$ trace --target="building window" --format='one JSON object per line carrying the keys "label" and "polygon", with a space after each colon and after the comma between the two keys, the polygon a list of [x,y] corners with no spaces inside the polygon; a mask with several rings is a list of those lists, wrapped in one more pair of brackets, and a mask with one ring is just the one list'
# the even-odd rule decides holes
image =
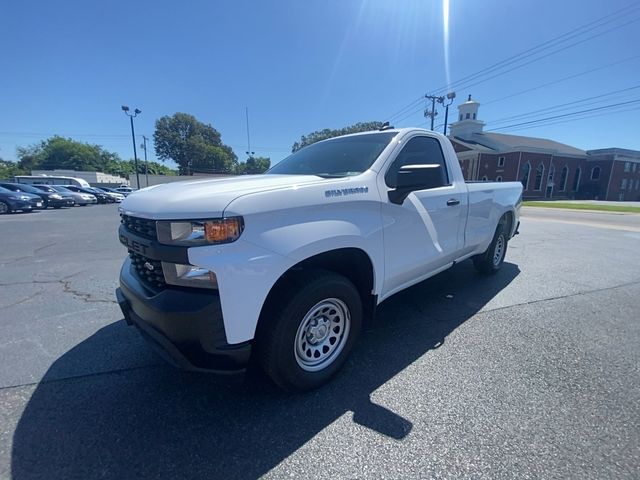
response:
{"label": "building window", "polygon": [[578,190],[581,178],[581,169],[578,167],[576,170],[576,172],[573,183],[573,188],[571,189],[575,192],[579,191]]}
{"label": "building window", "polygon": [[624,178],[621,181],[621,189],[624,190],[627,188],[627,180],[628,179]]}
{"label": "building window", "polygon": [[521,178],[521,182],[523,185],[523,190],[527,190],[528,189],[528,185],[531,167],[530,163],[528,161],[522,168],[520,178]]}
{"label": "building window", "polygon": [[636,183],[635,190],[638,190],[640,186],[640,179],[639,179],[635,181],[637,182]]}
{"label": "building window", "polygon": [[464,118],[469,119],[470,119],[470,113],[466,113],[466,117]]}
{"label": "building window", "polygon": [[459,116],[459,121],[462,121],[463,120],[463,116],[461,113]]}
{"label": "building window", "polygon": [[631,163],[629,162],[625,162],[624,168],[624,172],[626,173],[630,172],[631,168]]}
{"label": "building window", "polygon": [[568,167],[565,165],[562,170],[561,173],[559,190],[561,191],[565,191],[566,190],[566,186],[568,174]]}
{"label": "building window", "polygon": [[505,162],[505,158],[504,156],[500,156],[499,158],[498,156],[497,166],[500,167],[504,167]]}
{"label": "building window", "polygon": [[633,163],[632,168],[632,172],[635,173],[636,171],[637,164],[635,163]]}
{"label": "building window", "polygon": [[482,177],[482,181],[486,181],[484,182],[488,181],[488,177],[486,175]]}
{"label": "building window", "polygon": [[600,177],[600,167],[597,166],[593,168],[591,172],[591,180],[598,180]]}
{"label": "building window", "polygon": [[497,176],[496,178],[496,182],[502,182],[503,180],[501,176]]}
{"label": "building window", "polygon": [[542,183],[544,172],[544,165],[540,163],[536,170],[536,173],[534,185],[534,190],[538,191],[541,190]]}
{"label": "building window", "polygon": [[473,118],[475,121],[476,117],[476,113],[473,113]]}

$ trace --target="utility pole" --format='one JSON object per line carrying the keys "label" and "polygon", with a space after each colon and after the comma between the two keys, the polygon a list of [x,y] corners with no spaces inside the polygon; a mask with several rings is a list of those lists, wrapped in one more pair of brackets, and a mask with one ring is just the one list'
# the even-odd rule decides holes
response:
{"label": "utility pole", "polygon": [[440,97],[431,95],[425,95],[425,99],[430,99],[432,104],[431,106],[431,110],[430,111],[425,109],[424,114],[425,118],[430,116],[431,122],[431,126],[430,128],[433,132],[434,128],[434,123],[435,117],[438,113],[435,109],[435,102],[437,101],[442,104],[441,99],[444,97]]}
{"label": "utility pole", "polygon": [[124,105],[121,108],[124,113],[130,118],[133,145],[134,155],[134,163],[136,172],[137,188],[138,190],[140,187],[138,168],[138,161],[137,156],[135,136],[134,127],[134,123],[133,119],[139,114],[143,112],[137,108],[136,108],[133,113],[129,113],[130,110],[128,106]]}
{"label": "utility pole", "polygon": [[248,145],[248,149],[245,153],[250,157],[251,157],[256,153],[252,151],[251,152],[250,141],[249,124],[249,120],[248,107],[245,107],[246,119],[247,137]]}
{"label": "utility pole", "polygon": [[146,187],[150,186],[149,185],[148,176],[148,171],[147,150],[147,145],[146,147],[147,138],[144,134],[143,137],[143,144],[140,146],[142,147],[144,151],[145,165]]}

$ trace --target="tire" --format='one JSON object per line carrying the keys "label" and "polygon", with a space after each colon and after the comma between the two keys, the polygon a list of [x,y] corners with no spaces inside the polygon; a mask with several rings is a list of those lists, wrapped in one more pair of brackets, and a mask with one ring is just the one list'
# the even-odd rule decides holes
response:
{"label": "tire", "polygon": [[257,341],[259,362],[266,373],[278,386],[288,391],[303,391],[316,388],[325,383],[338,372],[345,362],[361,330],[362,324],[362,302],[358,291],[351,281],[341,275],[322,270],[314,270],[290,276],[267,308],[266,318],[262,318]]}
{"label": "tire", "polygon": [[508,239],[507,234],[506,223],[502,219],[499,223],[491,243],[484,253],[473,257],[473,262],[476,269],[482,274],[489,275],[497,273],[500,269],[504,261],[507,250]]}
{"label": "tire", "polygon": [[11,208],[8,203],[4,202],[5,201],[0,201],[0,214],[7,214],[11,213]]}

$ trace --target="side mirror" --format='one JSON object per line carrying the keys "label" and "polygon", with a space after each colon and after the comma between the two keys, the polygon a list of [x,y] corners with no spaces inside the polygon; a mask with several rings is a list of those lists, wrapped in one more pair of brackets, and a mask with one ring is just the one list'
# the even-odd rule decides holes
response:
{"label": "side mirror", "polygon": [[429,189],[443,186],[443,174],[441,165],[437,164],[427,164],[425,165],[406,165],[400,168],[397,175],[396,186],[395,190],[389,191],[389,200],[393,203],[402,204],[404,200],[412,191]]}

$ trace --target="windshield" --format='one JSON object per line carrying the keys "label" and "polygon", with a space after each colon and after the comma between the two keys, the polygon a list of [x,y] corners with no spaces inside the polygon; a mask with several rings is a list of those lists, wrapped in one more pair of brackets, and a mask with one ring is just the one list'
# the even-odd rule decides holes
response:
{"label": "windshield", "polygon": [[62,193],[76,193],[64,187],[60,186],[53,186],[52,188]]}
{"label": "windshield", "polygon": [[4,188],[6,188],[9,190],[26,192],[29,193],[33,193],[37,194],[42,193],[41,191],[29,185],[21,184],[19,185],[8,185]]}
{"label": "windshield", "polygon": [[265,173],[274,174],[316,175],[323,177],[340,177],[360,174],[369,168],[384,149],[395,136],[397,132],[382,132],[380,133],[340,137],[310,145],[299,150],[277,164]]}

